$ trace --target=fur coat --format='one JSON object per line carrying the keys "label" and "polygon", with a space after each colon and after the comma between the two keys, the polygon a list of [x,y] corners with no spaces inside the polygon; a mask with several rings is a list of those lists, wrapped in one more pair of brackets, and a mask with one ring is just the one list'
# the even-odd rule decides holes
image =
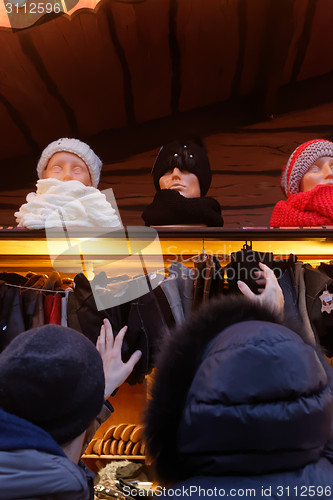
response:
{"label": "fur coat", "polygon": [[[152,391],[152,397],[146,413],[146,428],[145,435],[148,454],[152,459],[162,484],[171,484],[194,477],[246,477],[256,475],[266,478],[273,474],[303,468],[324,459],[331,475],[333,467],[323,455],[330,456],[329,441],[333,410],[330,367],[320,363],[316,350],[304,343],[300,336],[278,323],[278,319],[267,309],[256,306],[243,296],[229,297],[213,301],[202,308],[163,345]],[[318,477],[314,477],[312,468],[309,480],[318,485]]]}

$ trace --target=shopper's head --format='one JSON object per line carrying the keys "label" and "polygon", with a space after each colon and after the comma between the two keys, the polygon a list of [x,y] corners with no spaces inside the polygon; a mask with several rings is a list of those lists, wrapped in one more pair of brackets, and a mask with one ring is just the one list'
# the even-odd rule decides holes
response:
{"label": "shopper's head", "polygon": [[211,174],[210,165],[206,149],[203,143],[199,140],[190,140],[183,141],[175,141],[164,146],[160,150],[152,170],[152,173],[156,190],[165,189],[170,189],[175,190],[187,198],[195,198],[206,195],[211,182]]}
{"label": "shopper's head", "polygon": [[104,396],[104,377],[102,361],[100,356],[93,343],[80,333],[70,328],[53,325],[47,325],[24,332],[15,338],[0,355],[0,407],[6,411],[29,421],[45,430],[60,444],[69,442],[84,432],[102,408]]}
{"label": "shopper's head", "polygon": [[304,343],[296,333],[274,321],[272,314],[245,298],[237,296],[220,301],[212,302],[202,310],[163,346],[146,418],[146,432],[147,452],[155,464],[160,480],[165,483],[200,475],[236,475],[263,474],[281,469],[292,470],[318,460],[329,435],[333,411],[333,402],[326,374],[314,349]]}
{"label": "shopper's head", "polygon": [[333,143],[329,141],[320,139],[316,139],[307,142],[297,147],[290,157],[282,172],[281,181],[281,186],[284,193],[288,197],[295,193],[308,191],[321,184],[333,184]]}
{"label": "shopper's head", "polygon": [[39,178],[55,178],[62,181],[77,180],[88,186],[92,186],[97,188],[99,182],[100,174],[102,166],[102,162],[89,146],[89,145],[77,139],[69,138],[62,138],[49,144],[43,151],[37,166],[37,170]]}

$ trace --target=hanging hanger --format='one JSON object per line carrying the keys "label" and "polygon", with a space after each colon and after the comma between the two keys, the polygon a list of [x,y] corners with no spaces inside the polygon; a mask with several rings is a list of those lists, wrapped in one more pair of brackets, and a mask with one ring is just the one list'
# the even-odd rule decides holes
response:
{"label": "hanging hanger", "polygon": [[245,245],[244,243],[243,248],[245,250],[252,250],[252,241],[245,241]]}

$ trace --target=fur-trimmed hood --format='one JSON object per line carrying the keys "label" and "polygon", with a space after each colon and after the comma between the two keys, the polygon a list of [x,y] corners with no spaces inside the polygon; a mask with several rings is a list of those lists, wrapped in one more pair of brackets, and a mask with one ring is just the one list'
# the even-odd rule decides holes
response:
{"label": "fur-trimmed hood", "polygon": [[146,425],[145,436],[148,453],[154,462],[159,479],[166,484],[196,475],[263,474],[270,471],[296,469],[319,459],[329,435],[333,409],[332,395],[327,383],[327,377],[314,349],[304,343],[297,334],[279,324],[276,317],[266,309],[255,305],[244,296],[218,298],[201,309],[166,342],[157,363],[157,371],[145,420]]}

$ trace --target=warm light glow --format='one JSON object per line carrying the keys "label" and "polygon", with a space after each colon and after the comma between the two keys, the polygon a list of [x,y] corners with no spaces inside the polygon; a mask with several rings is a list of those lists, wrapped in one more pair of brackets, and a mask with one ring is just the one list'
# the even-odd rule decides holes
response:
{"label": "warm light glow", "polygon": [[[89,277],[92,277],[92,268],[96,272],[105,269],[108,275],[113,276],[123,274],[136,275],[141,267],[140,255],[133,255],[125,260],[124,255],[129,255],[129,247],[121,239],[117,240],[106,238],[97,239],[76,238],[80,248],[84,247],[84,261],[89,270]],[[50,258],[48,245],[45,239],[12,240],[1,240],[0,255],[0,270],[5,271],[24,269],[25,270],[49,272],[53,270],[52,262]],[[299,259],[316,266],[321,262],[328,262],[333,259],[333,242],[324,238],[311,240],[253,241],[252,250],[260,252],[273,252],[275,259],[282,259],[288,257],[290,253],[297,255]],[[160,239],[165,268],[174,260],[183,261],[189,266],[193,265],[189,258],[202,253],[202,241],[198,239]],[[245,242],[239,240],[229,241],[205,240],[205,253],[213,255],[217,255],[223,265],[229,262],[231,253],[239,251]],[[159,245],[147,240],[147,248],[144,240],[140,240],[140,247],[145,248],[144,259],[148,272],[158,269],[162,274],[164,267],[160,263]],[[57,260],[57,267],[61,267],[63,273],[74,274],[82,270],[82,262],[80,257],[73,247]],[[65,242],[60,240],[52,242],[52,254],[63,254]]]}

